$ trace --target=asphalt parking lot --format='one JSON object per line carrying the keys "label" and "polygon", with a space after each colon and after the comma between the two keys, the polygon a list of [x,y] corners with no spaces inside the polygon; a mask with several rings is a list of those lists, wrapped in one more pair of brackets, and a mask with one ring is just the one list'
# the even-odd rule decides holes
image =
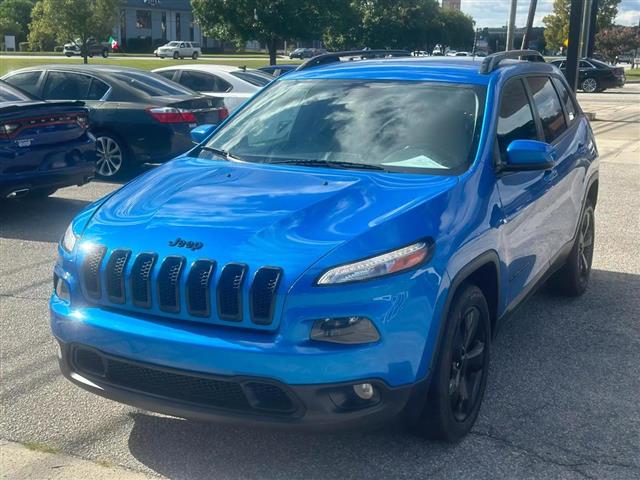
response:
{"label": "asphalt parking lot", "polygon": [[332,434],[296,433],[205,424],[151,414],[97,397],[72,386],[58,374],[54,344],[49,332],[47,308],[56,244],[73,215],[88,203],[113,190],[118,185],[95,182],[80,188],[66,188],[48,200],[16,202],[0,206],[0,294],[1,398],[0,439],[46,445],[69,454],[175,479],[298,478],[593,478],[640,479],[640,195],[640,84],[609,92],[578,96],[584,109],[595,112],[600,120],[593,123],[602,159],[599,203],[596,212],[596,248],[591,284],[584,298],[567,300],[541,291],[522,307],[501,332],[494,346],[488,389],[480,417],[471,435],[455,446],[426,442],[392,426],[379,431]]}

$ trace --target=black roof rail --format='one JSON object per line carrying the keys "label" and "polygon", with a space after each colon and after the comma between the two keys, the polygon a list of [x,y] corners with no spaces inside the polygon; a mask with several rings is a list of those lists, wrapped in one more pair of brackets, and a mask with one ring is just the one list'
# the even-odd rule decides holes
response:
{"label": "black roof rail", "polygon": [[498,68],[501,61],[508,59],[515,59],[526,60],[534,62],[545,62],[543,56],[537,50],[509,50],[511,51],[498,52],[487,56],[483,59],[478,73],[485,74],[490,73]]}
{"label": "black roof rail", "polygon": [[380,49],[378,50],[358,50],[335,52],[325,53],[311,58],[299,66],[296,70],[298,71],[334,62],[339,62],[341,57],[358,57],[361,59],[384,58],[391,57],[410,57],[411,53],[405,50],[388,50]]}

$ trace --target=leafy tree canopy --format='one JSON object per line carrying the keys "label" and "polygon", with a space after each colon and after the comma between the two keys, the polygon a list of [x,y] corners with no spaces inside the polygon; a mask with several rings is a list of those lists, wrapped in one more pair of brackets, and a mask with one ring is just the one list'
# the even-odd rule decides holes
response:
{"label": "leafy tree canopy", "polygon": [[[554,0],[553,9],[552,13],[543,18],[543,22],[546,28],[545,33],[545,39],[547,43],[547,47],[552,50],[558,50],[564,46],[564,42],[568,39],[569,20],[571,0]],[[618,6],[622,0],[598,0],[597,27],[598,31],[608,28],[612,26],[618,11]]]}
{"label": "leafy tree canopy", "polygon": [[627,52],[634,51],[640,47],[640,39],[638,27],[629,27],[615,26],[598,32],[596,39],[596,47],[597,51],[611,62],[615,62],[616,58],[622,54]]}
{"label": "leafy tree canopy", "polygon": [[79,39],[84,63],[87,63],[87,42],[91,36],[97,40],[104,40],[111,32],[116,22],[118,8],[121,4],[122,0],[39,0],[36,4],[32,13],[32,22],[30,26],[29,43],[40,43],[43,39],[53,35],[60,42],[66,42]]}
{"label": "leafy tree canopy", "polygon": [[5,0],[0,2],[0,36],[9,35],[16,35],[16,42],[20,42],[26,40],[28,29],[28,25],[31,19],[31,11],[34,5],[34,0]]}

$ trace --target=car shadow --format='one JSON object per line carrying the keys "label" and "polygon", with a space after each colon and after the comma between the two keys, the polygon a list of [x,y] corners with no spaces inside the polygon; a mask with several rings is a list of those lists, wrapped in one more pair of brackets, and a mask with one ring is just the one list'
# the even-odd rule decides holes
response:
{"label": "car shadow", "polygon": [[629,418],[638,415],[637,392],[640,388],[640,380],[631,376],[628,368],[637,368],[637,352],[640,347],[636,316],[640,308],[640,275],[594,270],[588,292],[581,298],[555,297],[547,288],[537,293],[504,325],[492,347],[491,373],[484,404],[474,430],[460,443],[454,446],[425,441],[397,426],[366,432],[328,433],[300,433],[284,430],[229,426],[185,420],[134,411],[128,446],[132,455],[148,468],[171,479],[248,478],[428,478],[456,478],[472,473],[480,478],[490,478],[500,471],[503,478],[519,478],[534,467],[555,470],[558,476],[568,472],[599,478],[606,474],[620,477],[637,464],[637,448],[632,435],[618,435],[629,430]]}
{"label": "car shadow", "polygon": [[50,197],[46,198],[26,198],[18,200],[0,202],[0,238],[15,239],[44,242],[57,242],[61,237],[69,223],[78,212],[91,202],[82,200],[57,197]]}
{"label": "car shadow", "polygon": [[138,176],[143,174],[159,166],[159,164],[144,164],[132,168],[115,179],[104,178],[96,176],[93,180],[93,182],[116,185],[124,185]]}

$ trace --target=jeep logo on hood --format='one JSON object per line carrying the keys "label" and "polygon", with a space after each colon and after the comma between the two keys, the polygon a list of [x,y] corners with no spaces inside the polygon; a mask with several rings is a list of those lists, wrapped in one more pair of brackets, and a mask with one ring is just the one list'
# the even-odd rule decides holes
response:
{"label": "jeep logo on hood", "polygon": [[173,241],[169,241],[168,244],[171,247],[187,248],[193,251],[201,249],[205,245],[201,242],[197,242],[184,240],[179,237]]}

